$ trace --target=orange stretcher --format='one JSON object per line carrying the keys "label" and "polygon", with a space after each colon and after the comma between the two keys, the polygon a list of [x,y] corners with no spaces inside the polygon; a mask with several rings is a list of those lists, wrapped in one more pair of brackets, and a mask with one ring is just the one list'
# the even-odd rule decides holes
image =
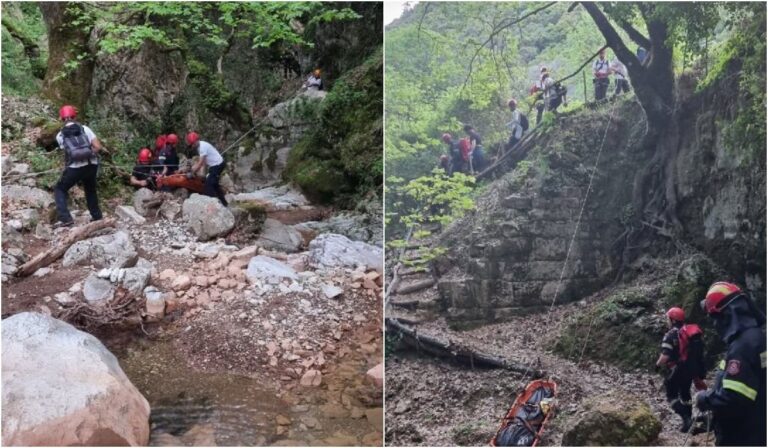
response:
{"label": "orange stretcher", "polygon": [[490,446],[537,446],[547,423],[555,411],[557,385],[554,381],[541,379],[530,382],[522,393],[517,397],[506,415],[502,420],[499,428],[490,442]]}
{"label": "orange stretcher", "polygon": [[198,177],[196,176],[190,179],[187,178],[185,174],[171,174],[173,175],[161,176],[157,176],[156,183],[158,190],[164,187],[175,188],[184,188],[195,193],[203,194],[204,190],[204,178]]}

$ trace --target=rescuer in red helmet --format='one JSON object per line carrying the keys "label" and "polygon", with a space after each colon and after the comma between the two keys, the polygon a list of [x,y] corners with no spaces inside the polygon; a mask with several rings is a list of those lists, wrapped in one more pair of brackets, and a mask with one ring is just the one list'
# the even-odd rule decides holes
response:
{"label": "rescuer in red helmet", "polygon": [[155,190],[156,188],[154,177],[158,171],[153,164],[154,160],[152,155],[152,151],[148,148],[144,146],[139,152],[137,159],[137,165],[135,165],[131,173],[130,184],[137,187],[143,187]]}
{"label": "rescuer in red helmet", "polygon": [[205,187],[204,194],[213,197],[217,197],[225,207],[228,205],[224,192],[220,185],[220,178],[222,173],[226,166],[225,160],[220,152],[211,144],[205,141],[200,140],[199,135],[195,132],[189,132],[185,138],[186,144],[192,149],[198,151],[199,159],[187,174],[188,176],[192,176],[203,168],[203,166],[207,166],[208,170],[205,180]]}
{"label": "rescuer in red helmet", "polygon": [[75,184],[82,183],[85,194],[87,206],[93,221],[102,220],[102,213],[99,207],[97,194],[98,152],[103,149],[102,144],[90,128],[75,121],[77,114],[75,107],[70,105],[63,105],[59,112],[60,118],[64,124],[61,130],[56,136],[56,140],[60,148],[64,151],[66,167],[54,189],[54,195],[58,217],[58,221],[53,227],[67,227],[73,225],[74,221],[68,209],[68,192]]}
{"label": "rescuer in red helmet", "polygon": [[717,282],[711,286],[701,304],[702,308],[712,320],[718,334],[727,346],[725,359],[720,362],[719,369],[712,388],[696,395],[696,406],[702,411],[712,411],[716,446],[766,446],[766,335],[764,329],[765,315],[757,309],[751,298],[736,285],[728,282]]}
{"label": "rescuer in red helmet", "polygon": [[673,411],[681,417],[683,423],[680,429],[681,432],[688,432],[693,422],[692,417],[691,386],[695,380],[697,388],[705,388],[701,379],[707,374],[704,368],[702,330],[695,324],[685,324],[685,315],[684,310],[678,307],[672,307],[666,313],[669,329],[662,340],[661,353],[656,362],[656,367],[666,367],[670,369],[670,373],[666,377],[664,383],[667,399]]}

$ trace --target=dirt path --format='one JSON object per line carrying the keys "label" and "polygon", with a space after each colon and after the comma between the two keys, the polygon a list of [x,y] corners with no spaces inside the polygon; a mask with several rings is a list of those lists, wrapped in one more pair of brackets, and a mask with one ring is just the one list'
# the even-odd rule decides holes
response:
{"label": "dirt path", "polygon": [[[392,445],[487,445],[517,394],[531,378],[505,371],[473,369],[452,364],[442,360],[401,352],[387,357],[386,419],[387,423],[386,443]],[[580,364],[556,355],[546,349],[552,337],[542,337],[542,329],[547,325],[547,314],[537,314],[462,332],[451,331],[442,319],[418,326],[421,333],[436,334],[491,354],[522,362],[532,362],[558,383],[558,412],[548,425],[542,445],[559,446],[564,432],[581,413],[585,399],[596,394],[606,397],[617,397],[629,393],[644,401],[661,420],[663,428],[658,440],[659,446],[681,446],[686,436],[678,431],[681,419],[672,412],[664,399],[661,376],[642,371],[626,372],[614,367],[584,359]],[[585,301],[556,307],[551,316],[550,328],[556,329],[566,316],[579,312],[598,296]],[[704,444],[706,435],[693,436],[689,444],[699,446]]]}

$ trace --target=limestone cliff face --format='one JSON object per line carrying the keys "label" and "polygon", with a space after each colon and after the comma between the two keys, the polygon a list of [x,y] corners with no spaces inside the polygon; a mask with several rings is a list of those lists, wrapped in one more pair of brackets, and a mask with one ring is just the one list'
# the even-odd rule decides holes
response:
{"label": "limestone cliff face", "polygon": [[[439,243],[451,250],[437,265],[441,277],[438,284],[441,311],[452,323],[471,325],[500,320],[509,315],[539,311],[553,303],[564,303],[586,297],[614,280],[622,260],[619,245],[631,221],[634,172],[647,162],[637,148],[645,130],[642,111],[630,98],[565,118],[541,137],[518,168],[499,177],[477,201],[478,210],[447,228]],[[706,254],[735,280],[747,285],[760,299],[765,300],[765,153],[756,158],[729,148],[725,130],[739,109],[716,89],[691,97],[681,120],[677,154],[668,170],[673,173],[683,233],[674,240]],[[667,237],[659,237],[653,241],[644,241],[628,253],[633,257],[665,257],[674,246]],[[590,175],[604,137],[605,142],[589,194]]]}

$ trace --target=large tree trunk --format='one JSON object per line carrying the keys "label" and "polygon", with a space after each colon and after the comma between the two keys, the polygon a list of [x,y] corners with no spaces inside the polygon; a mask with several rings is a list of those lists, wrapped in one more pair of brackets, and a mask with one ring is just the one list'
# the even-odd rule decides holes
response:
{"label": "large tree trunk", "polygon": [[[93,25],[83,25],[75,26],[71,24],[87,6],[82,3],[68,2],[41,2],[40,7],[48,32],[48,40],[49,50],[48,65],[43,85],[43,95],[59,104],[71,104],[82,110],[85,106],[89,96],[94,64],[93,59],[87,44]],[[76,68],[67,68],[66,63],[80,61]],[[78,56],[86,56],[79,60]]]}

